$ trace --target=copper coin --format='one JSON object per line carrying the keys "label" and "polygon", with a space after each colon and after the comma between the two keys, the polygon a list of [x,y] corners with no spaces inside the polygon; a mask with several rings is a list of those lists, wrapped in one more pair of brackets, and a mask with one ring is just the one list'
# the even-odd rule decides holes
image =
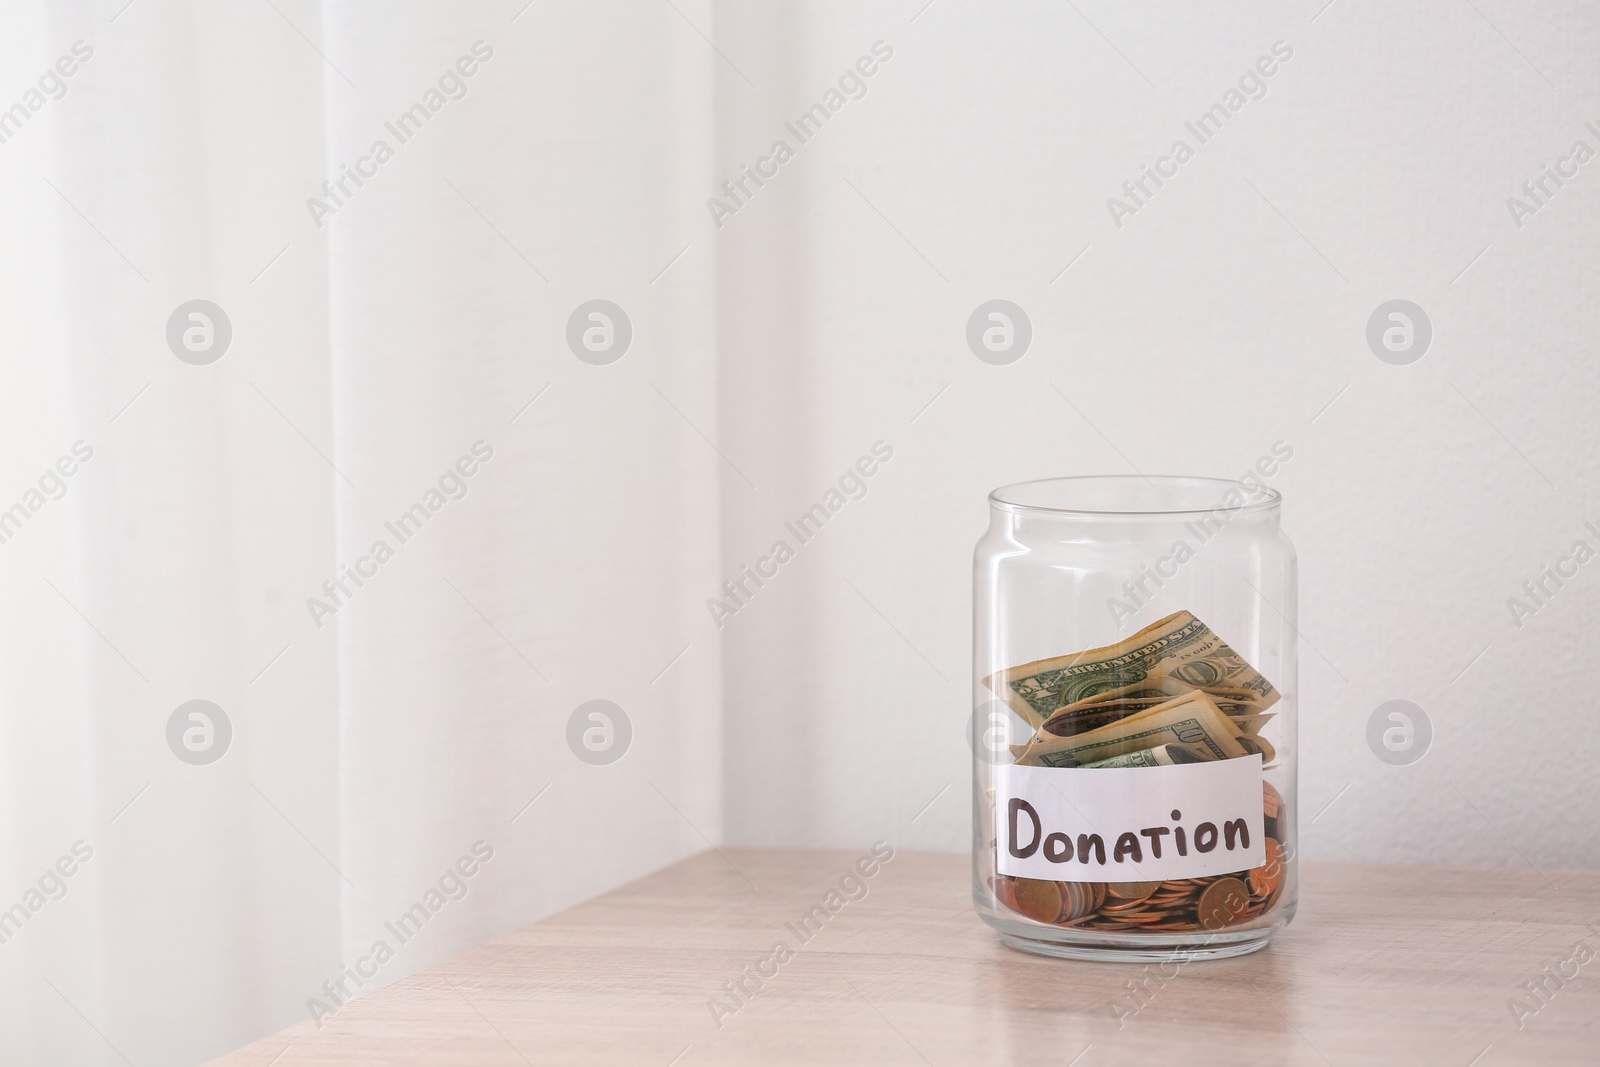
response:
{"label": "copper coin", "polygon": [[1062,916],[1063,901],[1059,886],[1057,882],[1026,878],[1017,878],[1013,889],[1016,901],[1016,911],[1038,922],[1053,924]]}
{"label": "copper coin", "polygon": [[1059,883],[1064,909],[1060,921],[1074,921],[1085,917],[1092,911],[1093,895],[1088,885],[1084,883]]}
{"label": "copper coin", "polygon": [[1105,901],[1104,883],[1082,883],[1086,899],[1085,909],[1080,921],[1088,921],[1096,918]]}
{"label": "copper coin", "polygon": [[1085,917],[1093,914],[1103,902],[1103,883],[1076,883],[1082,895],[1080,917]]}
{"label": "copper coin", "polygon": [[1265,841],[1265,851],[1266,861],[1263,866],[1248,871],[1249,888],[1254,896],[1263,898],[1271,896],[1282,884],[1285,872],[1282,860],[1283,850],[1276,840],[1269,838]]}
{"label": "copper coin", "polygon": [[1075,918],[1070,914],[1064,916],[1058,921],[1056,925],[1063,926],[1080,926],[1089,923],[1094,920],[1095,916],[1093,912],[1089,912]]}
{"label": "copper coin", "polygon": [[1281,812],[1283,801],[1281,794],[1269,783],[1263,781],[1264,805],[1264,814],[1270,818],[1277,818]]}
{"label": "copper coin", "polygon": [[1159,882],[1143,881],[1145,882],[1114,882],[1105,884],[1108,903],[1115,904],[1120,901],[1133,902],[1145,900],[1154,894],[1162,887],[1163,883]]}
{"label": "copper coin", "polygon": [[1196,910],[1197,921],[1207,929],[1216,930],[1232,924],[1241,917],[1249,901],[1249,891],[1245,883],[1236,877],[1228,876],[1219,879],[1206,888],[1199,900]]}
{"label": "copper coin", "polygon": [[1103,914],[1110,915],[1147,910],[1146,902],[1138,900],[1130,901],[1117,901],[1108,899],[1107,903],[1099,910]]}
{"label": "copper coin", "polygon": [[994,894],[999,902],[1008,909],[1015,912],[1019,910],[1015,894],[1014,880],[1008,877],[1002,876],[995,879],[993,885]]}

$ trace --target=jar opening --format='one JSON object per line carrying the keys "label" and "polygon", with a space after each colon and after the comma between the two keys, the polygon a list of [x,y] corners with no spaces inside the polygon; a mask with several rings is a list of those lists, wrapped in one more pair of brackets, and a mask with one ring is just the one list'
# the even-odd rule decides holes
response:
{"label": "jar opening", "polygon": [[1085,515],[1122,516],[1164,516],[1226,512],[1260,512],[1277,508],[1282,495],[1249,473],[1241,479],[1155,475],[1072,476],[1023,482],[997,488],[988,497],[995,508],[1017,512],[1046,512]]}

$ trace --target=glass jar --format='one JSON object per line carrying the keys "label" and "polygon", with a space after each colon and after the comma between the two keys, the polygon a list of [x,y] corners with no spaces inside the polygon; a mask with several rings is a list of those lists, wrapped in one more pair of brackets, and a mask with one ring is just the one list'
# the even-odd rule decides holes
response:
{"label": "glass jar", "polygon": [[1293,916],[1296,900],[1296,558],[1279,525],[1280,495],[1265,484],[1277,461],[1266,455],[1243,480],[1173,477],[1073,477],[1021,483],[991,493],[991,525],[975,550],[973,717],[974,786],[973,893],[978,913],[1013,947],[1066,958],[1182,960],[1240,955],[1260,948]]}

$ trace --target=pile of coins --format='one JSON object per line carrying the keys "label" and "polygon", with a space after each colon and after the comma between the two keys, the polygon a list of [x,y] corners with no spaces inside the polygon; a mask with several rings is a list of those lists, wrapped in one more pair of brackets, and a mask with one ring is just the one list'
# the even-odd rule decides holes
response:
{"label": "pile of coins", "polygon": [[1051,881],[1000,876],[992,883],[996,898],[1007,908],[1038,923],[1104,931],[1169,931],[1216,930],[1249,922],[1273,908],[1285,887],[1285,857],[1280,820],[1283,798],[1270,783],[1264,783],[1265,863],[1255,869],[1217,876],[1161,881],[1100,883]]}

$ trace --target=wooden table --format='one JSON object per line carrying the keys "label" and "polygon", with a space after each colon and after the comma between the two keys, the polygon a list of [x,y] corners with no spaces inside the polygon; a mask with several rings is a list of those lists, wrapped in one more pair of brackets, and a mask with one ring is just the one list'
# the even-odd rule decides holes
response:
{"label": "wooden table", "polygon": [[[1043,959],[1005,948],[971,910],[966,857],[902,852],[876,871],[859,900],[825,897],[859,858],[857,852],[732,850],[702,854],[355,1001],[316,1027],[306,1022],[216,1061],[231,1067],[303,1067],[332,1064],[455,1065],[587,1064],[692,1067],[709,1064],[759,1065],[1182,1064],[1187,1065],[1600,1064],[1600,872],[1306,864],[1298,918],[1266,950],[1246,957],[1165,968]],[[1572,960],[1580,940],[1597,955],[1562,967],[1570,976],[1537,999],[1518,984],[1539,978],[1545,963]],[[792,925],[815,905],[843,902],[839,910],[802,940]],[[762,986],[740,1006],[724,984],[763,970]],[[1515,996],[1525,1004],[1519,1020],[1509,1005]],[[781,940],[792,955],[772,954]]]}

